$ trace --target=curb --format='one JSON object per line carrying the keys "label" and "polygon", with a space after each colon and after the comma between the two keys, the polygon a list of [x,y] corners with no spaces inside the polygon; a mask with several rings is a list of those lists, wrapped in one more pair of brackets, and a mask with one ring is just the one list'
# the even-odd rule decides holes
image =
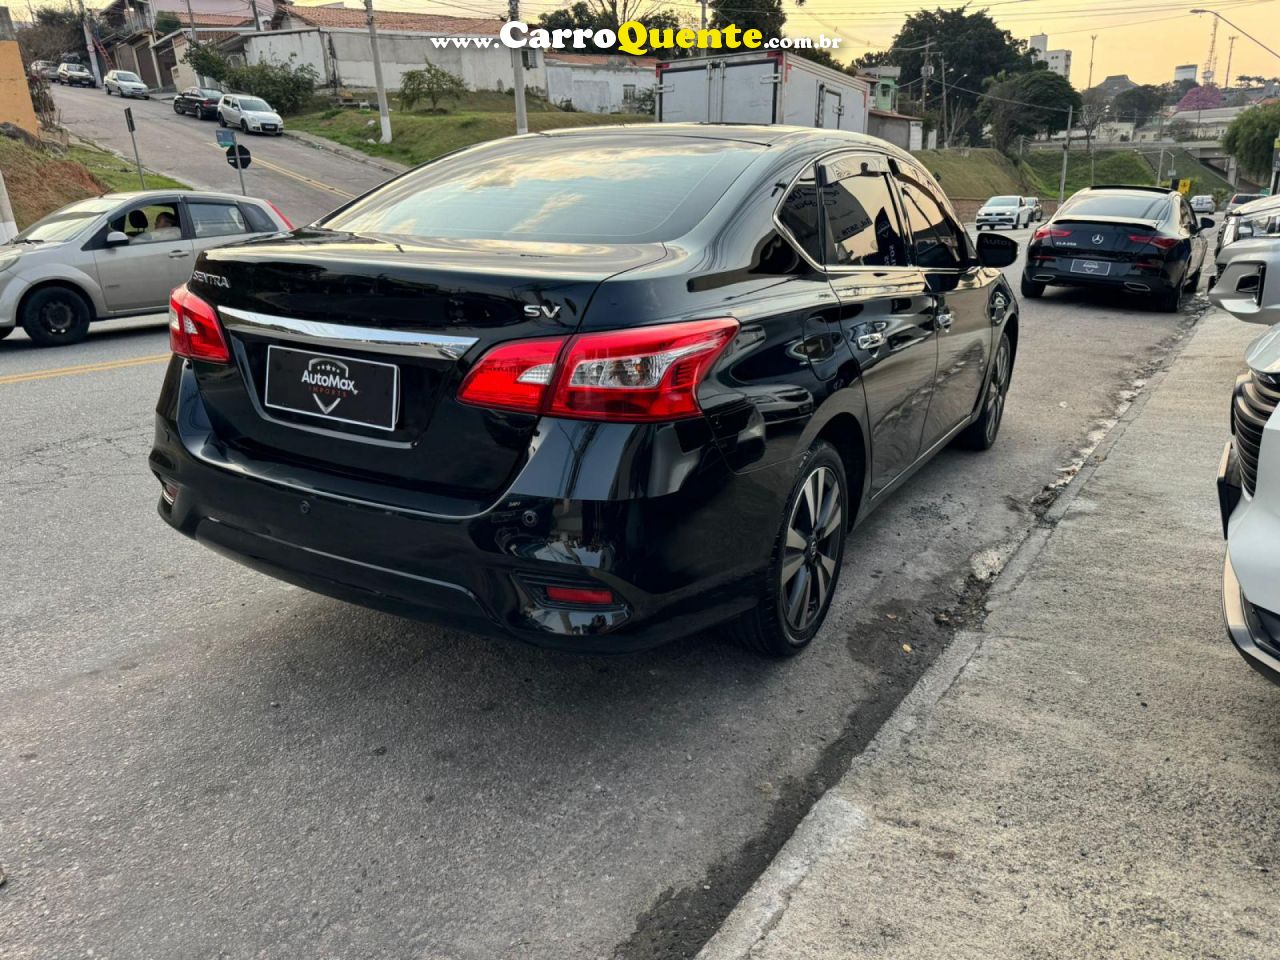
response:
{"label": "curb", "polygon": [[313,148],[334,154],[348,160],[364,164],[394,175],[408,171],[411,167],[394,161],[372,157],[357,150],[343,146],[327,139],[304,132],[286,129],[283,132],[285,136]]}
{"label": "curb", "polygon": [[[696,960],[748,960],[753,950],[778,925],[794,894],[819,859],[840,848],[868,825],[865,813],[839,794],[899,747],[929,716],[982,646],[987,636],[980,627],[956,633],[949,645],[905,697],[861,754],[854,758],[845,774],[816,802],[768,866],[696,956]],[[1028,529],[990,587],[985,601],[988,611],[1010,598],[1035,564],[1062,519],[1124,433],[1141,414],[1199,328],[1203,313],[1193,328],[1172,347],[1157,370],[1089,454],[1086,461],[1038,521]]]}

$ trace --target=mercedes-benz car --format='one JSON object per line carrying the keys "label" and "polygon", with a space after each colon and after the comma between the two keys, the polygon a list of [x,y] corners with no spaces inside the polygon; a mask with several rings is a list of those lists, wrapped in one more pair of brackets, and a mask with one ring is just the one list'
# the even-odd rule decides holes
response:
{"label": "mercedes-benz car", "polygon": [[1165,311],[1177,310],[1183,292],[1197,288],[1208,251],[1207,231],[1215,225],[1211,218],[1197,218],[1179,192],[1162,187],[1107,185],[1088,187],[1073,194],[1031,238],[1021,281],[1021,293],[1028,298],[1042,297],[1047,286],[1083,286],[1109,289],[1140,296]]}
{"label": "mercedes-benz car", "polygon": [[1018,347],[1017,302],[1001,271],[1017,257],[1012,239],[987,233],[973,245],[934,178],[909,154],[875,138],[840,131],[767,126],[665,124],[568,130],[487,142],[418,167],[292,234],[206,251],[171,301],[171,359],[160,394],[150,465],[160,485],[158,512],[173,528],[246,565],[315,591],[436,622],[578,650],[631,651],[721,624],[748,647],[776,657],[797,653],[816,636],[837,589],[848,533],[948,443],[981,451],[996,442]]}
{"label": "mercedes-benz car", "polygon": [[0,340],[21,326],[38,346],[65,346],[84,339],[93,320],[164,312],[172,289],[188,279],[196,256],[211,246],[288,230],[291,224],[269,201],[219,193],[182,191],[142,191],[106,195],[70,204],[48,215],[0,247]]}

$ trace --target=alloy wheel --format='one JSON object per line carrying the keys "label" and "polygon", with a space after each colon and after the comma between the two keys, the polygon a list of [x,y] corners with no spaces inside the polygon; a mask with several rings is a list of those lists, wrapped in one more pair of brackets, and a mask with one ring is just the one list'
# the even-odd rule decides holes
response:
{"label": "alloy wheel", "polygon": [[988,411],[985,428],[988,444],[993,443],[998,432],[1003,415],[1010,378],[1010,355],[1007,341],[1002,340],[995,359],[995,366],[988,389],[987,401]]}
{"label": "alloy wheel", "polygon": [[836,576],[843,538],[843,492],[834,470],[821,465],[806,477],[791,512],[786,533],[780,582],[780,606],[790,630],[796,634],[803,634],[823,610]]}

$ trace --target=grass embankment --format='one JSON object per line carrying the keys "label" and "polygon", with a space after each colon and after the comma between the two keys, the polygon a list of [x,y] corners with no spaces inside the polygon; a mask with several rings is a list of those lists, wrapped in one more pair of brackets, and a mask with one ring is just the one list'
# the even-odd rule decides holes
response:
{"label": "grass embankment", "polygon": [[[424,108],[410,112],[393,110],[391,117],[393,143],[384,145],[378,142],[378,111],[341,106],[288,118],[290,128],[326,138],[374,156],[414,165],[464,147],[515,134],[515,120],[511,96],[493,92],[469,93],[460,103],[446,105],[448,113],[432,113]],[[528,103],[528,126],[532,133],[560,128],[650,122],[653,117],[637,115],[609,115],[566,111],[531,97]]]}
{"label": "grass embankment", "polygon": [[[91,147],[77,146],[68,151],[34,147],[20,141],[0,136],[0,168],[3,172],[18,228],[23,228],[66,204],[115,190],[137,190],[138,186],[136,171],[114,155]],[[180,187],[185,186],[168,178],[147,174],[148,188]]]}
{"label": "grass embankment", "polygon": [[[1112,184],[1155,185],[1156,167],[1160,160],[1160,148],[1136,147],[1119,150],[1096,150],[1092,173],[1088,153],[1084,149],[1070,152],[1066,188],[1067,195],[1092,184]],[[1177,170],[1178,176],[1192,180],[1191,195],[1229,193],[1231,189],[1227,181],[1202,164],[1182,148],[1165,151],[1164,166],[1167,183],[1171,166]],[[1027,155],[1024,163],[1042,195],[1049,196],[1056,195],[1061,171],[1062,155],[1060,151],[1036,151]]]}
{"label": "grass embankment", "polygon": [[954,199],[985,199],[991,196],[1026,193],[1032,185],[1027,183],[1022,173],[1010,159],[994,149],[973,148],[965,149],[916,151],[912,154],[932,172],[948,195]]}

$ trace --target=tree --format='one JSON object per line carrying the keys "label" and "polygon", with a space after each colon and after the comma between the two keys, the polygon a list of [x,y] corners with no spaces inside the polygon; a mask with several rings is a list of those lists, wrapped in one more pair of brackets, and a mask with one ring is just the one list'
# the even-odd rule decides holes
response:
{"label": "tree", "polygon": [[979,108],[979,119],[990,126],[994,147],[1008,153],[1018,137],[1044,132],[1051,134],[1066,127],[1068,109],[1079,112],[1082,98],[1066,79],[1051,71],[1042,68],[1015,74],[1003,74],[990,82]]}
{"label": "tree", "polygon": [[1077,119],[1078,126],[1083,129],[1086,137],[1087,149],[1091,159],[1093,155],[1093,136],[1097,129],[1106,118],[1110,105],[1101,91],[1095,88],[1085,92],[1081,100],[1081,108],[1078,112]]}
{"label": "tree", "polygon": [[1273,142],[1280,133],[1280,103],[1273,103],[1241,112],[1228,128],[1223,138],[1223,146],[1236,160],[1242,170],[1253,179],[1266,181],[1272,168]]}
{"label": "tree", "polygon": [[155,30],[158,36],[166,36],[183,28],[183,25],[176,14],[171,11],[161,11],[156,14],[155,21]]}
{"label": "tree", "polygon": [[[75,53],[81,60],[85,58],[84,39],[82,21],[77,11],[68,5],[64,8],[52,7],[37,7],[32,24],[16,32],[20,50],[25,65],[35,60],[61,61],[64,54]],[[88,13],[91,27],[96,29],[96,14]]]}
{"label": "tree", "polygon": [[1164,92],[1160,87],[1153,85],[1139,85],[1122,92],[1115,97],[1112,107],[1116,120],[1135,122],[1135,126],[1142,126],[1158,113],[1164,104]]}
{"label": "tree", "polygon": [[758,29],[765,38],[781,37],[786,20],[786,14],[783,8],[782,0],[711,0],[710,6],[711,10],[710,26],[722,28],[734,23],[743,30]]}
{"label": "tree", "polygon": [[1177,103],[1176,108],[1178,112],[1206,109],[1214,109],[1223,105],[1224,99],[1222,92],[1216,85],[1204,85],[1191,88]]}
{"label": "tree", "polygon": [[[1034,62],[1025,42],[998,26],[985,11],[970,12],[964,7],[952,9],[921,10],[908,16],[888,51],[859,58],[857,66],[893,64],[901,67],[900,87],[923,86],[924,101],[930,105],[941,98],[942,90],[940,70],[945,61],[949,112],[955,104],[966,108],[972,116],[961,132],[975,143],[981,135],[981,124],[977,112],[984,84],[1003,73],[1010,75],[1030,70]],[[930,77],[922,79],[927,44],[932,73]]]}
{"label": "tree", "polygon": [[[569,7],[559,9],[541,15],[536,23],[537,27],[548,30],[565,29],[617,30],[620,23],[635,19],[649,29],[677,28],[681,26],[680,16],[672,10],[659,8],[653,3],[639,3],[629,0],[618,3],[605,0],[578,0]],[[670,59],[692,53],[678,47],[674,50],[665,49],[654,51],[659,58]]]}
{"label": "tree", "polygon": [[196,42],[189,45],[183,59],[199,77],[205,77],[220,84],[225,83],[232,68],[228,60],[214,44]]}
{"label": "tree", "polygon": [[446,70],[428,62],[423,69],[407,71],[402,75],[400,91],[400,102],[403,109],[411,110],[415,104],[425,99],[430,101],[431,111],[436,112],[440,99],[458,100],[467,90],[465,82],[459,77]]}

